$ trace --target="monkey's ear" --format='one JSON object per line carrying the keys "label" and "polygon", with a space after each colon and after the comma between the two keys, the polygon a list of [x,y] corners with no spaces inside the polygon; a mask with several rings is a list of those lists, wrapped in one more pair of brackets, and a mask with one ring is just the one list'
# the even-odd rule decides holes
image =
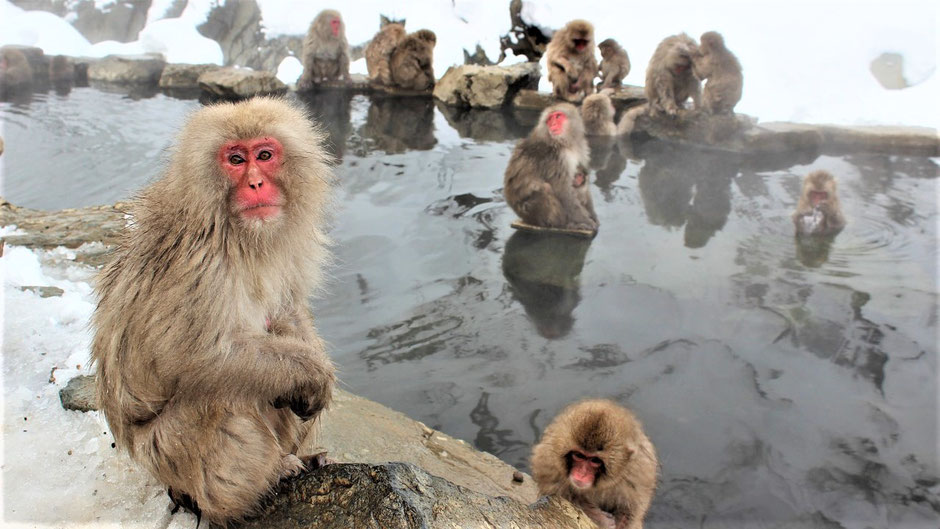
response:
{"label": "monkey's ear", "polygon": [[633,446],[626,446],[624,450],[624,456],[626,460],[630,460],[633,456],[636,450]]}

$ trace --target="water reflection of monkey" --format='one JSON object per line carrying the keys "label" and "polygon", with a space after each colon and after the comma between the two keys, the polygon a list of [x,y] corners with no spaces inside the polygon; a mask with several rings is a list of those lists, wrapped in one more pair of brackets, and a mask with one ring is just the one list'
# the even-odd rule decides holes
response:
{"label": "water reflection of monkey", "polygon": [[338,160],[342,159],[345,151],[347,139],[351,131],[351,102],[353,94],[340,90],[325,90],[317,92],[299,92],[298,97],[308,110],[310,114],[323,128],[328,136],[325,145],[328,152]]}
{"label": "water reflection of monkey", "polygon": [[627,165],[627,159],[621,152],[617,137],[605,136],[592,136],[588,138],[590,150],[590,167],[595,170],[595,183],[608,203],[611,199],[611,189],[613,184],[625,170]]}
{"label": "water reflection of monkey", "polygon": [[831,234],[812,237],[795,237],[796,255],[799,261],[805,266],[811,268],[818,268],[827,262],[829,257],[831,246],[836,236]]}
{"label": "water reflection of monkey", "polygon": [[511,235],[506,244],[502,263],[503,273],[515,296],[522,304],[541,336],[550,339],[562,338],[570,332],[574,323],[572,313],[580,301],[580,276],[591,240],[565,235],[517,231]]}
{"label": "water reflection of monkey", "polygon": [[400,153],[410,150],[430,150],[437,142],[434,133],[433,119],[434,115],[434,103],[430,97],[393,97],[373,97],[368,112],[366,122],[361,131],[362,136],[373,141],[376,149],[384,151],[389,154]]}
{"label": "water reflection of monkey", "polygon": [[637,146],[637,151],[645,162],[639,173],[638,180],[641,195],[650,223],[670,227],[685,226],[684,241],[688,248],[703,248],[710,238],[723,227],[731,210],[731,184],[738,171],[739,162],[731,155],[684,148],[678,149],[675,144],[652,140]]}

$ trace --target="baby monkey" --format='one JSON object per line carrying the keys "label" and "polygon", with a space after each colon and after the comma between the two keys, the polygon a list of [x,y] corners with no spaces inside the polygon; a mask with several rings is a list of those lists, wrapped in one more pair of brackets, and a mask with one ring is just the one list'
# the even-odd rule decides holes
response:
{"label": "baby monkey", "polygon": [[561,412],[544,431],[541,441],[533,448],[532,473],[542,495],[558,495],[577,505],[600,527],[606,529],[641,529],[656,487],[658,461],[654,447],[643,431],[641,424],[630,411],[610,400],[594,399],[570,405]]}
{"label": "baby monkey", "polygon": [[833,235],[842,230],[846,223],[837,194],[837,187],[836,182],[832,174],[823,170],[816,170],[806,175],[796,210],[792,217],[798,235]]}

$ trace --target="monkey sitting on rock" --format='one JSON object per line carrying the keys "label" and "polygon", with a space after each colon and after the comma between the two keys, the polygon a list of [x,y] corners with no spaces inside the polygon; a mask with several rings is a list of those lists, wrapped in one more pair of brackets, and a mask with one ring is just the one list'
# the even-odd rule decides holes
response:
{"label": "monkey sitting on rock", "polygon": [[298,90],[309,90],[317,84],[327,81],[335,81],[341,79],[346,81],[350,80],[349,67],[350,60],[348,43],[345,34],[345,26],[339,11],[328,9],[320,12],[311,23],[303,43],[303,48],[301,60],[304,69],[298,84]]}
{"label": "monkey sitting on rock", "polygon": [[530,135],[517,144],[511,156],[504,178],[504,194],[507,202],[525,223],[534,226],[588,231],[595,232],[599,224],[592,202],[588,179],[590,156],[583,123],[577,108],[567,102],[550,106],[542,112],[537,125]]}
{"label": "monkey sitting on rock", "polygon": [[692,67],[694,75],[699,79],[706,82],[702,97],[702,103],[705,111],[712,114],[733,114],[733,109],[742,97],[743,79],[741,65],[735,56],[725,45],[723,38],[719,33],[711,31],[701,35],[699,50],[692,55]]}
{"label": "monkey sitting on rock", "polygon": [[329,240],[325,224],[333,180],[329,157],[322,146],[324,138],[303,112],[278,99],[256,98],[240,103],[209,106],[195,112],[182,130],[165,173],[142,193],[133,206],[134,220],[98,279],[92,357],[97,367],[97,399],[117,444],[167,488],[173,501],[196,512],[211,523],[222,525],[247,517],[281,479],[301,472],[318,461],[298,458],[299,445],[323,409],[331,402],[335,374],[324,343],[314,328],[307,299],[319,282]]}

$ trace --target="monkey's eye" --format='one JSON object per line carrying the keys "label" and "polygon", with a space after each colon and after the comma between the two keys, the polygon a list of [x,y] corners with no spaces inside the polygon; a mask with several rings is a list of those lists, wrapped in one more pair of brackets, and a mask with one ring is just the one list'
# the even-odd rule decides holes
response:
{"label": "monkey's eye", "polygon": [[245,160],[241,155],[237,154],[231,154],[228,159],[229,163],[233,165],[237,165],[241,164],[245,162]]}
{"label": "monkey's eye", "polygon": [[271,152],[267,150],[264,150],[259,153],[257,158],[260,160],[265,161],[269,160],[272,156]]}
{"label": "monkey's eye", "polygon": [[604,463],[603,462],[600,458],[596,457],[592,457],[590,460],[591,463],[595,465],[600,466]]}

